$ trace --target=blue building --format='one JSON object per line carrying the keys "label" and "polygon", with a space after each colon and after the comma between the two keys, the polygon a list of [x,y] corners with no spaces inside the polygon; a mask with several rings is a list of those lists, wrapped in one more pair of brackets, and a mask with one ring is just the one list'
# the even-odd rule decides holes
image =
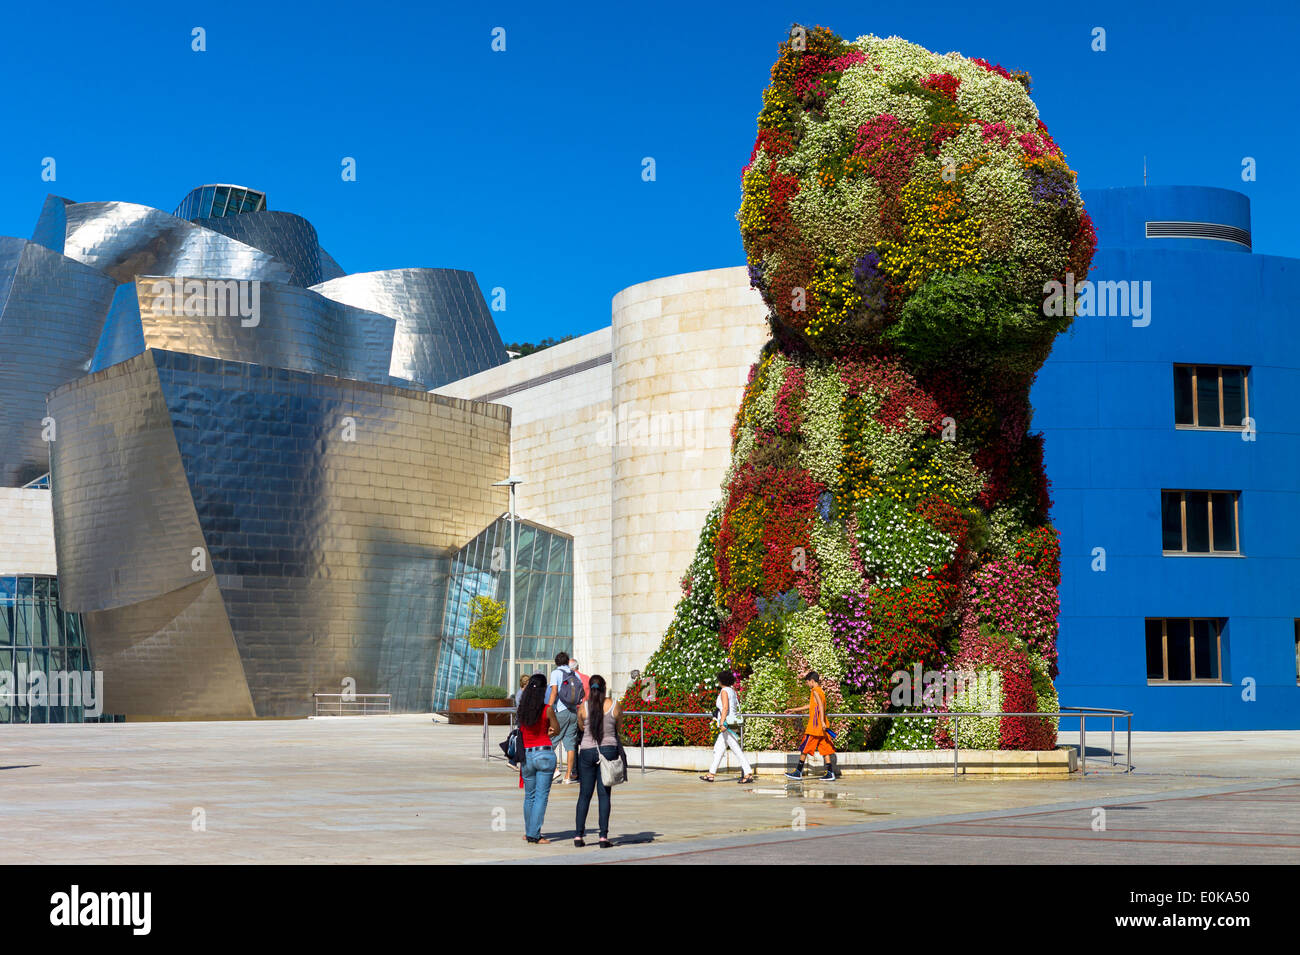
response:
{"label": "blue building", "polygon": [[1300,280],[1300,260],[1251,254],[1249,199],[1233,191],[1198,186],[1105,189],[1083,194],[1099,238],[1088,290],[1072,330],[1059,340],[1032,393],[1036,424],[1046,434],[1046,467],[1053,486],[1053,519],[1062,536],[1059,690],[1063,703],[1131,708],[1137,728],[1155,730],[1294,729],[1300,725],[1300,435],[1289,400],[1300,392],[1300,356],[1293,341],[1300,310],[1291,282]]}

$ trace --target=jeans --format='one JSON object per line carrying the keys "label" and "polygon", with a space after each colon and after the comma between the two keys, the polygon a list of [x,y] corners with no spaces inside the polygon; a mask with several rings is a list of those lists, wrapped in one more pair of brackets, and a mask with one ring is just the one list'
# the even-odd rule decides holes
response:
{"label": "jeans", "polygon": [[[603,785],[600,780],[600,766],[595,747],[579,750],[577,756],[577,765],[580,782],[580,789],[577,801],[575,824],[578,838],[585,838],[586,822],[593,790],[597,792],[599,809],[599,832],[601,840],[608,838],[610,807],[611,787]],[[610,760],[617,759],[618,750],[616,745],[600,746],[600,753]]]}
{"label": "jeans", "polygon": [[724,729],[719,734],[715,743],[713,760],[709,772],[710,776],[716,773],[728,748],[736,755],[739,761],[743,775],[747,776],[752,774],[752,768],[746,759],[737,736],[732,731]]}
{"label": "jeans", "polygon": [[540,838],[542,824],[546,811],[552,780],[552,775],[556,767],[556,759],[554,751],[548,748],[526,750],[522,774],[524,785],[524,809],[525,835],[531,839]]}

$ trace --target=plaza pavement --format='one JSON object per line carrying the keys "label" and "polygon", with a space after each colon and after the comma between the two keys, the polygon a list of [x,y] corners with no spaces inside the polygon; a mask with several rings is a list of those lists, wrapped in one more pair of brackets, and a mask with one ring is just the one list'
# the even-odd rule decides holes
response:
{"label": "plaza pavement", "polygon": [[[510,862],[844,862],[881,863],[989,862],[1300,863],[1300,732],[1134,733],[1134,774],[1110,771],[1107,734],[1090,731],[1087,778],[854,777],[827,788],[810,779],[801,786],[770,776],[742,788],[727,774],[708,786],[691,774],[637,770],[614,792],[610,850],[571,848],[577,786],[553,786],[544,831],[554,845],[533,847],[522,840],[522,794],[515,775],[501,760],[481,760],[481,729],[433,723],[427,715],[282,721],[0,726],[0,829],[24,834],[10,862],[82,864],[419,863]],[[1097,807],[1106,809],[1106,830],[1093,829]],[[594,844],[596,807],[593,799],[588,833]],[[492,742],[505,736],[505,728],[492,727]]]}

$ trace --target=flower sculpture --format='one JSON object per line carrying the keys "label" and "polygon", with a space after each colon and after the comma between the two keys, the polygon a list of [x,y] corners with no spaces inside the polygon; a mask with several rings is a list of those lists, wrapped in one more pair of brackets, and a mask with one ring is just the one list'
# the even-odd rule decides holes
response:
{"label": "flower sculpture", "polygon": [[[1044,284],[1087,276],[1096,239],[1067,164],[1029,97],[1029,76],[954,53],[939,55],[897,38],[844,40],[825,29],[797,30],[782,47],[763,101],[738,215],[752,281],[768,306],[772,337],[753,366],[736,420],[723,499],[709,516],[673,622],[635,692],[691,692],[711,679],[710,669],[728,665],[742,677],[748,711],[782,709],[797,696],[803,670],[820,670],[834,705],[921,712],[1053,711],[1059,546],[1051,525],[1041,435],[1030,434],[1029,388],[1054,339],[1069,323],[1068,309],[1044,308]],[[1043,749],[1055,743],[1055,723],[1040,718],[969,719],[960,725],[961,745]],[[852,745],[952,745],[946,720],[911,719],[845,729]],[[755,720],[747,745],[789,745],[798,728]],[[899,694],[904,674],[947,676],[948,692]]]}

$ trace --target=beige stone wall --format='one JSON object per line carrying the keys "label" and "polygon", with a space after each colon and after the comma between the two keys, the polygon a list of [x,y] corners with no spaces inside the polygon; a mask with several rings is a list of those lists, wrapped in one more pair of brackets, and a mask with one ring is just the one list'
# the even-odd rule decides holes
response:
{"label": "beige stone wall", "polygon": [[680,593],[679,581],[692,558],[707,509],[719,498],[722,478],[729,462],[731,429],[748,371],[768,336],[765,307],[742,266],[673,276],[626,288],[613,299],[613,407],[619,438],[613,453],[611,638],[615,684],[624,686],[630,670],[641,667],[661,641]]}
{"label": "beige stone wall", "polygon": [[0,575],[22,574],[54,576],[56,568],[51,491],[44,489],[0,488],[0,551]]}
{"label": "beige stone wall", "polygon": [[[574,655],[587,673],[609,674],[612,658],[610,639],[610,555],[611,451],[608,440],[601,437],[609,417],[611,388],[610,365],[607,361],[570,374],[565,372],[589,362],[600,362],[610,356],[611,328],[606,328],[436,389],[441,394],[473,399],[487,398],[511,407],[511,473],[525,482],[519,486],[517,507],[521,516],[574,536]],[[544,383],[536,380],[555,373],[563,376]],[[504,389],[518,389],[508,395],[496,395]]]}

